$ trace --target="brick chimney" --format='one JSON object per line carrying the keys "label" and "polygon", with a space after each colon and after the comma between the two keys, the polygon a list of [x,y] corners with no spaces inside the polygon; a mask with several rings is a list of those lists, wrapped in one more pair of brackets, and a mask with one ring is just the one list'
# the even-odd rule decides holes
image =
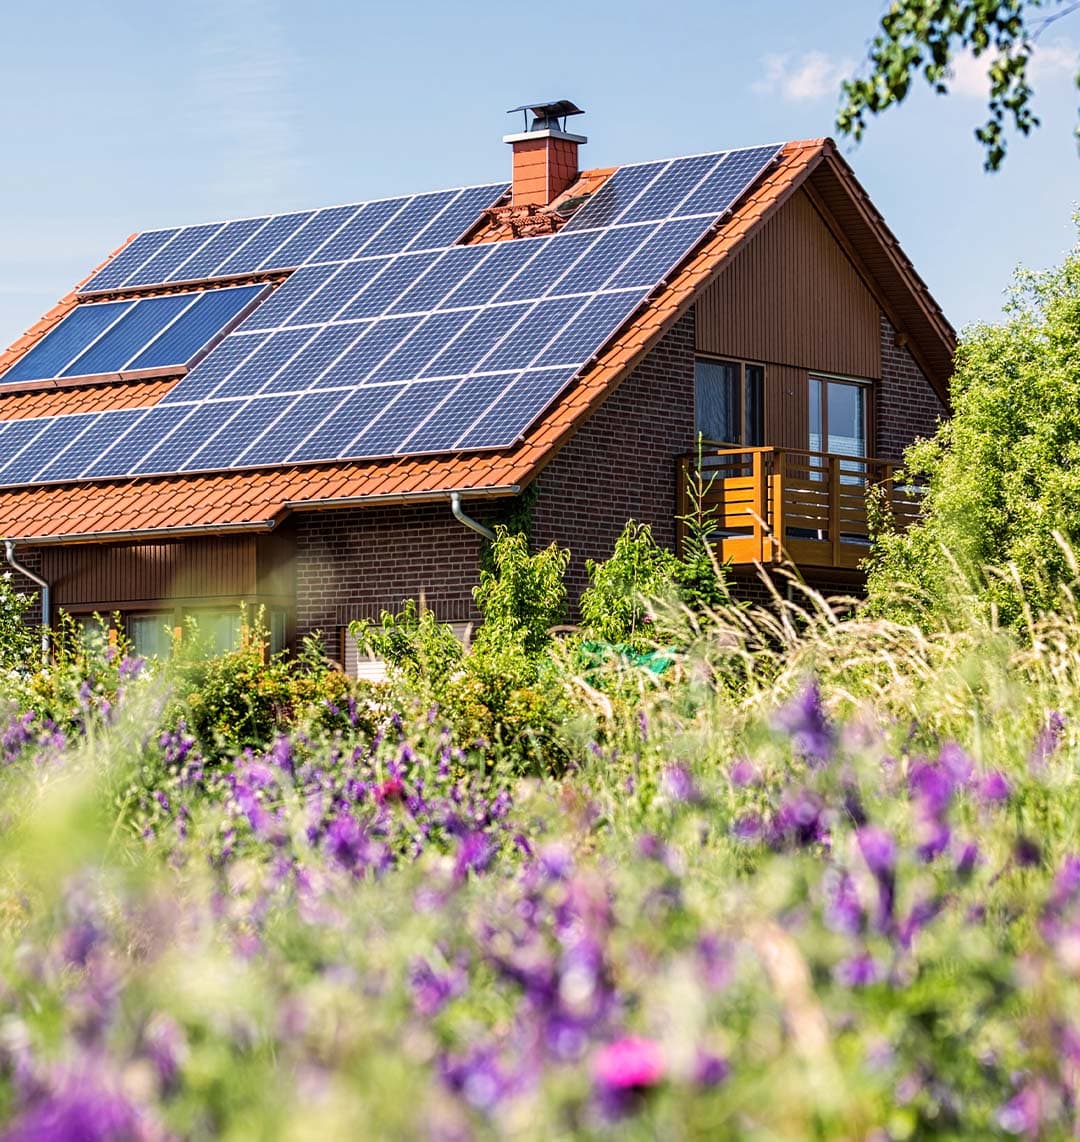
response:
{"label": "brick chimney", "polygon": [[[513,150],[512,205],[547,206],[573,183],[578,173],[578,147],[588,141],[586,137],[569,133],[565,129],[567,116],[584,113],[571,102],[563,100],[558,102],[530,104],[513,109],[507,113],[523,112],[526,120],[526,131],[505,136],[503,141],[511,145]],[[533,122],[527,121],[531,113]]]}

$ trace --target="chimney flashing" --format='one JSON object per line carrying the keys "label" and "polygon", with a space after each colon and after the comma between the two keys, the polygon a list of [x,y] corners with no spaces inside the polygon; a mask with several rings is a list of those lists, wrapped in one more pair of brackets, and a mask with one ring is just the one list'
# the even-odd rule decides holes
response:
{"label": "chimney flashing", "polygon": [[539,140],[547,138],[558,139],[578,144],[586,144],[588,141],[587,137],[555,129],[549,129],[527,131],[503,136],[503,142],[509,144]]}

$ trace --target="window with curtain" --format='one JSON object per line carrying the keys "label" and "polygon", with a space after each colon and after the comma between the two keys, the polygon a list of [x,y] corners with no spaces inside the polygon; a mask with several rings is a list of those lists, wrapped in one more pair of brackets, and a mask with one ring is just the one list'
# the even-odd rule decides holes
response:
{"label": "window with curtain", "polygon": [[764,382],[764,366],[741,362],[699,358],[695,364],[695,428],[698,435],[709,443],[756,446],[763,444]]}

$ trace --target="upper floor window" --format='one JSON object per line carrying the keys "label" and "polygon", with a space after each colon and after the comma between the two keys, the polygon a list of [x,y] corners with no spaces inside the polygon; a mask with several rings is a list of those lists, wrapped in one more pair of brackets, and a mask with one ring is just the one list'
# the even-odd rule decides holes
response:
{"label": "upper floor window", "polygon": [[809,449],[814,452],[830,453],[855,457],[867,457],[868,385],[858,382],[811,376],[809,398]]}
{"label": "upper floor window", "polygon": [[764,366],[729,360],[698,358],[695,364],[695,433],[707,442],[751,446],[763,445],[764,440],[763,410],[764,398]]}

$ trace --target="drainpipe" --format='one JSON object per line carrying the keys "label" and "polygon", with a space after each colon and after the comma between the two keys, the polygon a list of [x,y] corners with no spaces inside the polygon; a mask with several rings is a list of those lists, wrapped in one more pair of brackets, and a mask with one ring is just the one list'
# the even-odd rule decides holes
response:
{"label": "drainpipe", "polygon": [[15,555],[15,543],[11,540],[5,540],[6,559],[11,568],[41,587],[42,628],[41,642],[42,646],[43,661],[47,664],[49,655],[49,635],[48,631],[51,614],[51,587],[47,581],[17,561]]}
{"label": "drainpipe", "polygon": [[451,492],[450,499],[452,512],[455,518],[464,526],[493,542],[496,538],[495,534],[489,529],[468,515],[462,509],[460,492]]}

